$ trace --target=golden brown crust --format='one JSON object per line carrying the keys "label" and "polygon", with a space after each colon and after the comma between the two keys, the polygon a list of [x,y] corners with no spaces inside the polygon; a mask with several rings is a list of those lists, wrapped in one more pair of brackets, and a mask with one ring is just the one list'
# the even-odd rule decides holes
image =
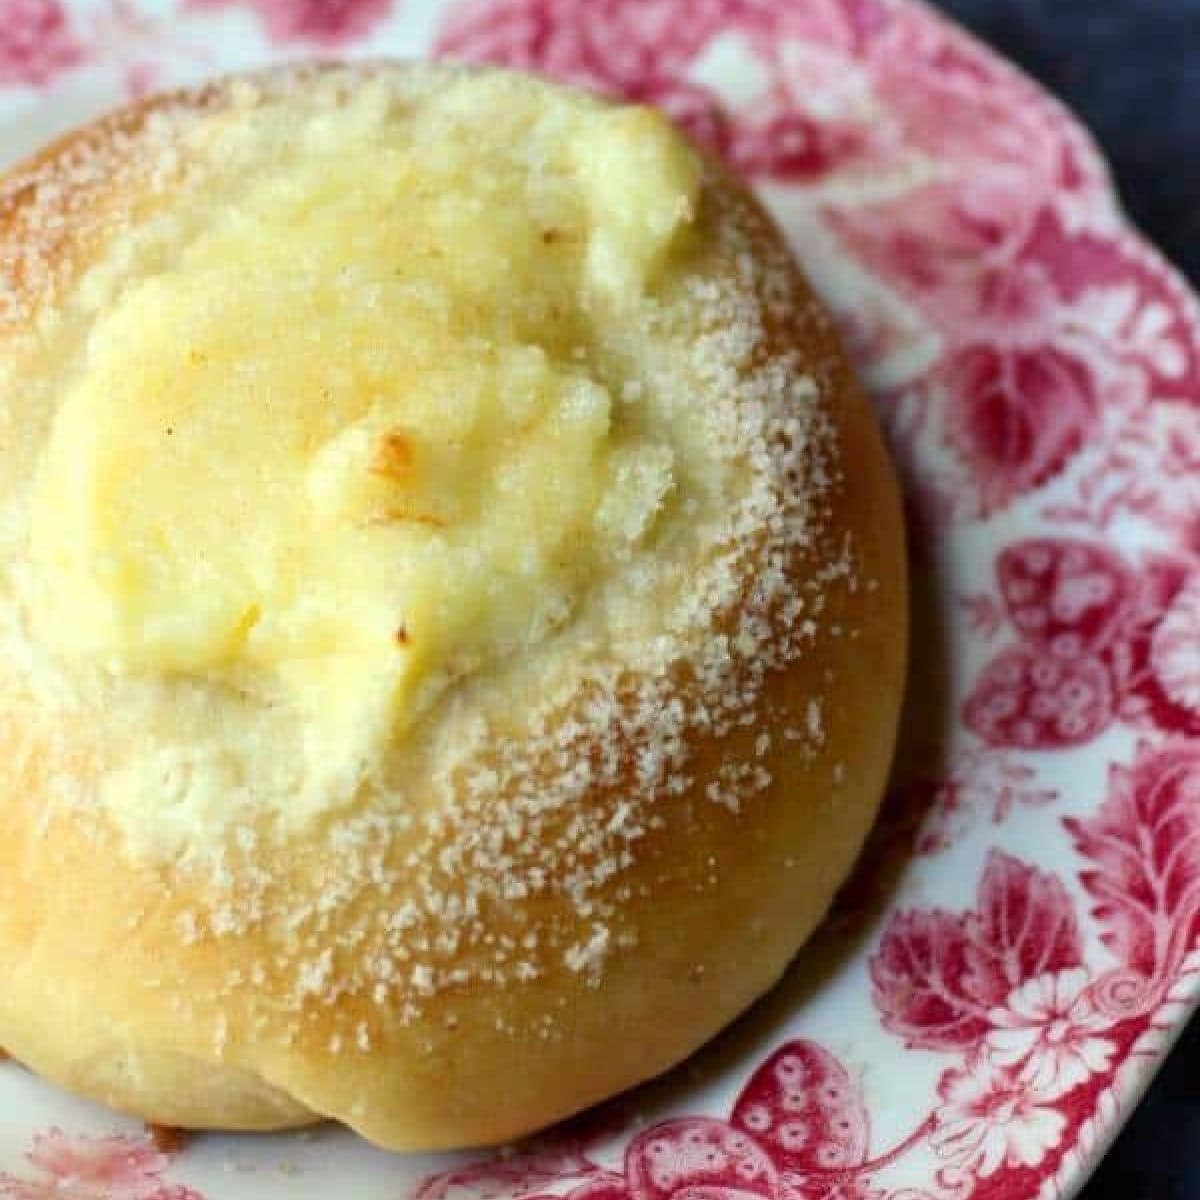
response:
{"label": "golden brown crust", "polygon": [[[786,561],[796,592],[820,590],[820,630],[797,654],[768,673],[741,716],[714,731],[687,726],[687,779],[659,803],[619,872],[600,884],[588,901],[617,910],[620,943],[601,973],[587,969],[587,947],[595,937],[617,938],[572,901],[569,886],[487,906],[490,934],[517,944],[539,929],[582,951],[542,960],[536,979],[410,982],[421,1003],[406,1010],[397,990],[383,1004],[367,988],[337,986],[373,954],[387,952],[387,916],[423,899],[409,840],[389,832],[374,849],[370,875],[336,896],[328,844],[319,831],[309,841],[276,846],[264,838],[255,848],[253,898],[260,920],[214,921],[208,879],[181,864],[134,859],[102,814],[49,802],[63,778],[74,779],[85,791],[104,750],[84,723],[49,730],[28,695],[8,694],[0,712],[0,1041],[18,1059],[70,1088],[163,1126],[271,1129],[307,1123],[324,1115],[392,1148],[437,1148],[499,1141],[530,1131],[665,1069],[691,1052],[774,982],[820,918],[855,857],[874,815],[890,760],[905,665],[906,588],[897,488],[872,414],[850,372],[836,337],[793,266],[767,307],[760,360],[795,358],[819,381],[834,447],[819,539]],[[215,103],[225,94],[173,97],[106,120],[53,146],[0,189],[0,260],[9,289],[22,294],[6,316],[14,356],[34,313],[66,288],[103,236],[102,210],[137,204],[125,173],[79,172],[80,145],[107,145],[111,160],[135,164],[149,113]],[[621,767],[584,798],[595,823],[611,823],[624,798],[639,793],[637,745],[620,745]],[[777,264],[779,237],[735,184],[720,184],[757,255]],[[730,764],[748,764],[765,780],[742,802],[715,803],[708,788]],[[85,204],[92,214],[87,233],[45,221],[47,183],[60,187],[58,204],[66,214]],[[451,814],[421,853],[463,847],[462,820]],[[297,991],[298,937],[322,978]],[[537,835],[548,839],[581,814],[576,809],[550,816]],[[692,702],[695,683],[677,677],[678,696]],[[849,546],[853,569],[831,569]],[[576,740],[574,752],[587,757],[589,743]]]}

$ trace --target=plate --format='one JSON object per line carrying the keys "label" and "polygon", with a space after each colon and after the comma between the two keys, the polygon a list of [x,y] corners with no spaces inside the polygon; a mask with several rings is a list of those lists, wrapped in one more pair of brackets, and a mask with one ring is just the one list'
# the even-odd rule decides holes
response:
{"label": "plate", "polygon": [[531,1143],[502,1153],[436,1157],[383,1155],[332,1127],[301,1135],[193,1138],[181,1152],[160,1151],[138,1126],[55,1092],[12,1065],[0,1069],[0,1197],[88,1200],[301,1200],[334,1195],[379,1200],[569,1196],[575,1200],[1046,1200],[1074,1196],[1198,1001],[1200,950],[1200,308],[1181,282],[1120,216],[1104,165],[1078,122],[1015,70],[916,0],[156,0],[0,0],[0,154],[6,161],[127,96],[223,71],[301,55],[436,55],[522,66],[660,106],[755,183],[838,319],[881,413],[906,484],[915,582],[914,668],[895,782],[863,863],[817,939],[770,997],[688,1065],[656,1084]]}

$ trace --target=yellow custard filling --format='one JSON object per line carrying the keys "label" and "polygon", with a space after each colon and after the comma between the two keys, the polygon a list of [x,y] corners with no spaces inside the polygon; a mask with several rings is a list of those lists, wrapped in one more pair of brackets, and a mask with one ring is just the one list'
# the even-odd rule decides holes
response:
{"label": "yellow custard filling", "polygon": [[390,737],[417,717],[453,680],[533,644],[570,619],[583,595],[645,543],[676,487],[676,451],[601,368],[603,331],[646,291],[685,243],[698,199],[700,164],[663,118],[640,108],[616,108],[539,86],[506,89],[504,112],[496,114],[488,81],[469,78],[413,101],[368,86],[299,122],[268,105],[201,123],[187,152],[201,163],[256,162],[231,202],[195,216],[153,269],[114,284],[63,392],[31,493],[30,548],[39,602],[32,608],[38,638],[57,652],[120,673],[176,673],[282,690],[332,728],[375,723]]}

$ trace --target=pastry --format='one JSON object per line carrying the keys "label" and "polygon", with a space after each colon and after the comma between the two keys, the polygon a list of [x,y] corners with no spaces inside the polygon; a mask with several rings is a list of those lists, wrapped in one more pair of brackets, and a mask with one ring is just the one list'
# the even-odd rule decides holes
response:
{"label": "pastry", "polygon": [[144,101],[73,133],[3,179],[0,202],[0,1045],[62,1086],[162,1125],[273,1130],[333,1117],[387,1148],[437,1148],[502,1141],[542,1126],[666,1069],[693,1051],[773,983],[827,909],[871,825],[888,767],[904,676],[907,598],[897,491],[876,424],[829,325],[770,222],[744,190],[649,109],[618,106],[515,73],[385,64],[278,70]]}

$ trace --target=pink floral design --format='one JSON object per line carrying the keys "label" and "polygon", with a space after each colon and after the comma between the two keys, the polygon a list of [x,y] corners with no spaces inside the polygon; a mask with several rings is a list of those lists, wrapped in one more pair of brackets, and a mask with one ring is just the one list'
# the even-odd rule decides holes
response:
{"label": "pink floral design", "polygon": [[1014,991],[1004,1007],[990,1013],[992,1028],[986,1040],[990,1060],[1002,1067],[1017,1070],[1019,1077],[1040,1098],[1055,1100],[1109,1067],[1117,1046],[1103,1035],[1111,1022],[1098,1010],[1090,993],[1090,977],[1086,969],[1076,968],[1033,978]]}
{"label": "pink floral design", "polygon": [[241,3],[252,4],[262,19],[267,36],[273,41],[306,43],[330,49],[342,48],[368,35],[392,10],[396,0],[183,0],[192,9],[215,9]]}
{"label": "pink floral design", "polygon": [[1034,1089],[986,1057],[976,1057],[962,1069],[948,1073],[938,1089],[943,1103],[935,1113],[936,1126],[929,1138],[939,1156],[961,1170],[970,1172],[982,1179],[992,1177],[1005,1165],[1036,1167],[1058,1146],[1066,1125],[1065,1117]]}
{"label": "pink floral design", "polygon": [[1167,701],[1177,708],[1189,712],[1200,712],[1200,575],[1193,573],[1186,578],[1154,627],[1150,640],[1148,666],[1158,682]]}
{"label": "pink floral design", "polygon": [[853,1080],[839,1061],[817,1044],[797,1041],[769,1057],[746,1086],[733,1109],[731,1122],[766,1146],[784,1171],[797,1172],[826,1171],[857,1167],[865,1161],[869,1132],[868,1115]]}
{"label": "pink floral design", "polygon": [[1200,709],[1193,701],[1191,691],[1186,684],[1187,660],[1186,631],[1179,628],[1195,585],[1195,566],[1185,558],[1161,556],[1146,562],[1139,587],[1138,602],[1120,636],[1109,649],[1106,658],[1121,692],[1119,710],[1122,717],[1132,723],[1179,734],[1200,734]]}
{"label": "pink floral design", "polygon": [[[945,341],[941,355],[923,374],[903,380],[936,415],[946,443],[973,475],[975,495],[960,499],[961,515],[981,515],[1000,509],[1061,476],[1085,449],[1105,445],[1121,413],[1126,425],[1142,419],[1149,404],[1184,399],[1200,390],[1191,305],[1173,286],[1142,270],[1132,255],[1121,264],[1109,241],[1084,231],[1070,232],[1050,202],[1063,198],[1044,186],[1022,193],[1018,206],[1006,215],[1003,199],[970,198],[993,225],[984,227],[965,213],[961,196],[947,208],[946,185],[940,184],[920,200],[907,195],[894,211],[836,208],[829,219],[849,248],[925,314]],[[1031,195],[1047,207],[1033,215],[1028,212]],[[963,189],[978,190],[978,181],[963,182]]]}
{"label": "pink floral design", "polygon": [[955,400],[947,409],[947,435],[950,445],[959,453],[978,481],[981,513],[987,514],[1053,478],[1093,435],[1099,416],[1099,398],[1088,364],[1053,345],[1003,347],[985,343],[965,346],[947,358],[940,373],[941,384]]}
{"label": "pink floral design", "polygon": [[704,1189],[712,1197],[773,1198],[779,1191],[777,1170],[769,1155],[750,1135],[714,1118],[687,1117],[658,1124],[631,1141],[625,1156],[625,1183],[633,1200],[668,1200],[694,1188]]}
{"label": "pink floral design", "polygon": [[34,1179],[20,1179],[8,1173],[0,1174],[0,1199],[5,1200],[203,1200],[202,1196],[189,1187],[171,1183],[164,1177],[170,1165],[170,1158],[157,1150],[149,1139],[118,1135],[96,1138],[70,1136],[57,1128],[36,1137],[27,1157],[36,1174]]}
{"label": "pink floral design", "polygon": [[1082,654],[1073,659],[1051,656],[1038,646],[1022,645],[1003,651],[985,668],[965,706],[963,716],[964,724],[993,746],[1010,746],[1028,749],[1075,746],[1090,741],[1107,727],[1113,715],[1113,696],[1108,672],[1098,657]]}
{"label": "pink floral design", "polygon": [[1068,658],[1102,649],[1117,634],[1133,605],[1136,587],[1133,575],[1119,556],[1104,546],[1079,540],[1039,538],[1015,543],[1006,547],[996,559],[996,575],[1002,599],[1010,617],[1022,636],[1060,657]]}
{"label": "pink floral design", "polygon": [[80,63],[84,56],[83,48],[73,32],[66,10],[60,0],[0,0],[0,85],[43,86],[61,73]]}
{"label": "pink floral design", "polygon": [[1117,719],[1174,733],[1200,733],[1200,688],[1196,672],[1200,649],[1191,616],[1200,614],[1200,574],[1185,557],[1156,555],[1136,567],[1103,544],[1076,538],[1040,538],[1005,546],[995,561],[1000,599],[971,596],[973,608],[997,621],[1004,612],[1019,640],[999,652],[979,673],[963,708],[963,724],[992,747],[1059,749],[1089,742]]}
{"label": "pink floral design", "polygon": [[1014,989],[1040,974],[1076,967],[1083,961],[1078,929],[1071,903],[1059,880],[995,850],[991,853],[981,881],[975,910],[962,914],[920,909],[896,913],[870,963],[876,1003],[886,1028],[913,1046],[944,1050],[976,1044],[992,1025],[991,1013]]}
{"label": "pink floral design", "polygon": [[1094,817],[1070,819],[1067,824],[1078,849],[1094,863],[1080,878],[1097,904],[1095,914],[1104,928],[1103,940],[1122,963],[1148,981],[1168,977],[1200,933],[1200,744],[1189,739],[1160,745],[1142,743],[1132,765],[1111,764],[1108,796]]}

